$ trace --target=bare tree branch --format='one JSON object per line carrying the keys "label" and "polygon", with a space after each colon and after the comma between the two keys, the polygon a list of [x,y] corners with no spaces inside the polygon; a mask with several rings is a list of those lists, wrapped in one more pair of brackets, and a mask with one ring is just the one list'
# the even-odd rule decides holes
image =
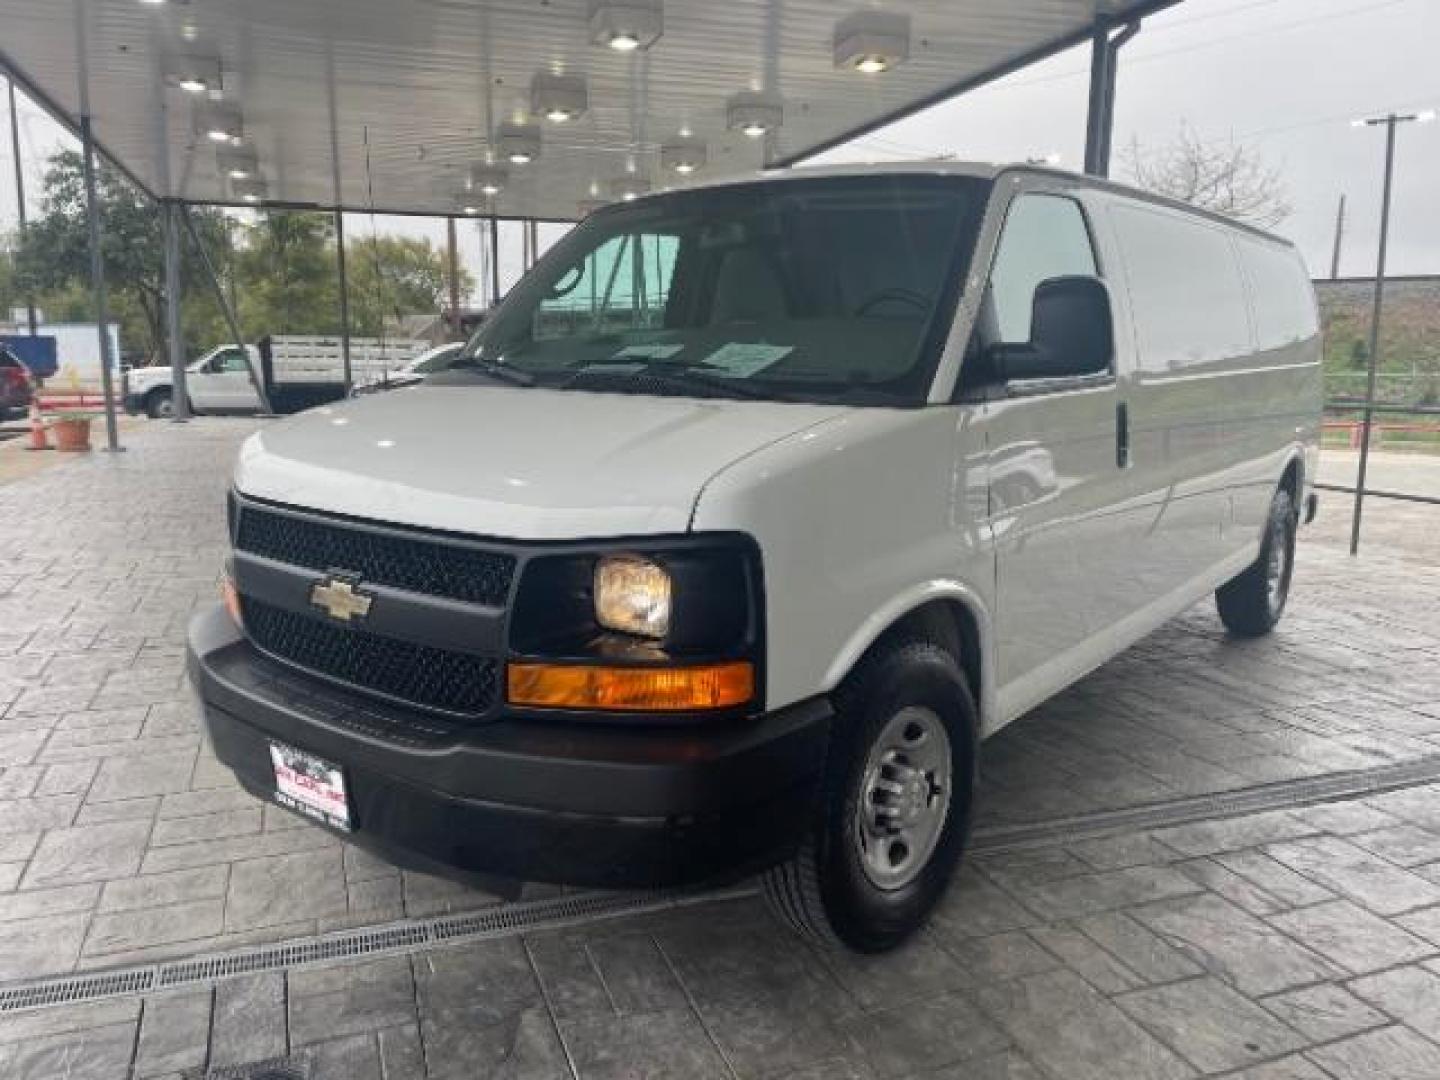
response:
{"label": "bare tree branch", "polygon": [[1188,124],[1182,122],[1175,140],[1158,148],[1145,147],[1135,138],[1122,156],[1136,186],[1265,228],[1273,228],[1288,218],[1292,209],[1280,170],[1267,164],[1255,150],[1231,139],[1219,143],[1202,141]]}

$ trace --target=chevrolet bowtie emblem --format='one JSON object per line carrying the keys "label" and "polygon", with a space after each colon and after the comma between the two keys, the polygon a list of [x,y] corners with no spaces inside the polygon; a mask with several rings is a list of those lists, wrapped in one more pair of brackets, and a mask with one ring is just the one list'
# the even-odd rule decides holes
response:
{"label": "chevrolet bowtie emblem", "polygon": [[310,602],[338,621],[347,622],[367,616],[373,603],[373,596],[359,592],[352,582],[343,578],[330,577],[313,585],[310,594]]}

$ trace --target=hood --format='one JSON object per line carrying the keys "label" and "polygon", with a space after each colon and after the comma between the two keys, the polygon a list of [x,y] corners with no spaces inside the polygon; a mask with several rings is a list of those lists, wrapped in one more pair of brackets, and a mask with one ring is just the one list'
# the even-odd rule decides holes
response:
{"label": "hood", "polygon": [[245,494],[302,507],[394,523],[514,539],[572,539],[687,531],[696,499],[707,480],[729,464],[769,444],[845,411],[835,406],[706,399],[673,398],[490,386],[422,385],[398,393],[370,395],[311,411],[261,430],[243,445],[236,471],[236,487]]}

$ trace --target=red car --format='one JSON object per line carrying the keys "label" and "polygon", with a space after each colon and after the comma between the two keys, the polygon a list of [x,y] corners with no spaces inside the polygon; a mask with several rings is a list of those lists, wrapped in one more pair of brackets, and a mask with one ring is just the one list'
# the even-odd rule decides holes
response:
{"label": "red car", "polygon": [[11,352],[0,346],[0,422],[25,415],[33,399],[32,381],[28,368]]}

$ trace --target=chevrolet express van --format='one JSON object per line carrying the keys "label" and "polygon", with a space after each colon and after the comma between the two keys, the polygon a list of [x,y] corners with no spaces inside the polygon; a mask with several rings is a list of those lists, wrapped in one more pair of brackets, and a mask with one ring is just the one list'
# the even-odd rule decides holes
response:
{"label": "chevrolet express van", "polygon": [[1302,262],[1286,242],[1212,215],[1096,180],[1048,170],[926,164],[788,172],[664,193],[602,209],[582,222],[525,276],[450,369],[401,394],[366,396],[265,427],[242,447],[234,476],[225,602],[193,622],[189,658],[215,752],[251,792],[310,816],[403,864],[458,873],[614,888],[695,885],[762,871],[774,908],[800,930],[862,951],[886,950],[923,923],[966,846],[983,739],[1211,593],[1231,634],[1262,635],[1286,607],[1298,517],[1312,515],[1321,390],[1316,305]]}

